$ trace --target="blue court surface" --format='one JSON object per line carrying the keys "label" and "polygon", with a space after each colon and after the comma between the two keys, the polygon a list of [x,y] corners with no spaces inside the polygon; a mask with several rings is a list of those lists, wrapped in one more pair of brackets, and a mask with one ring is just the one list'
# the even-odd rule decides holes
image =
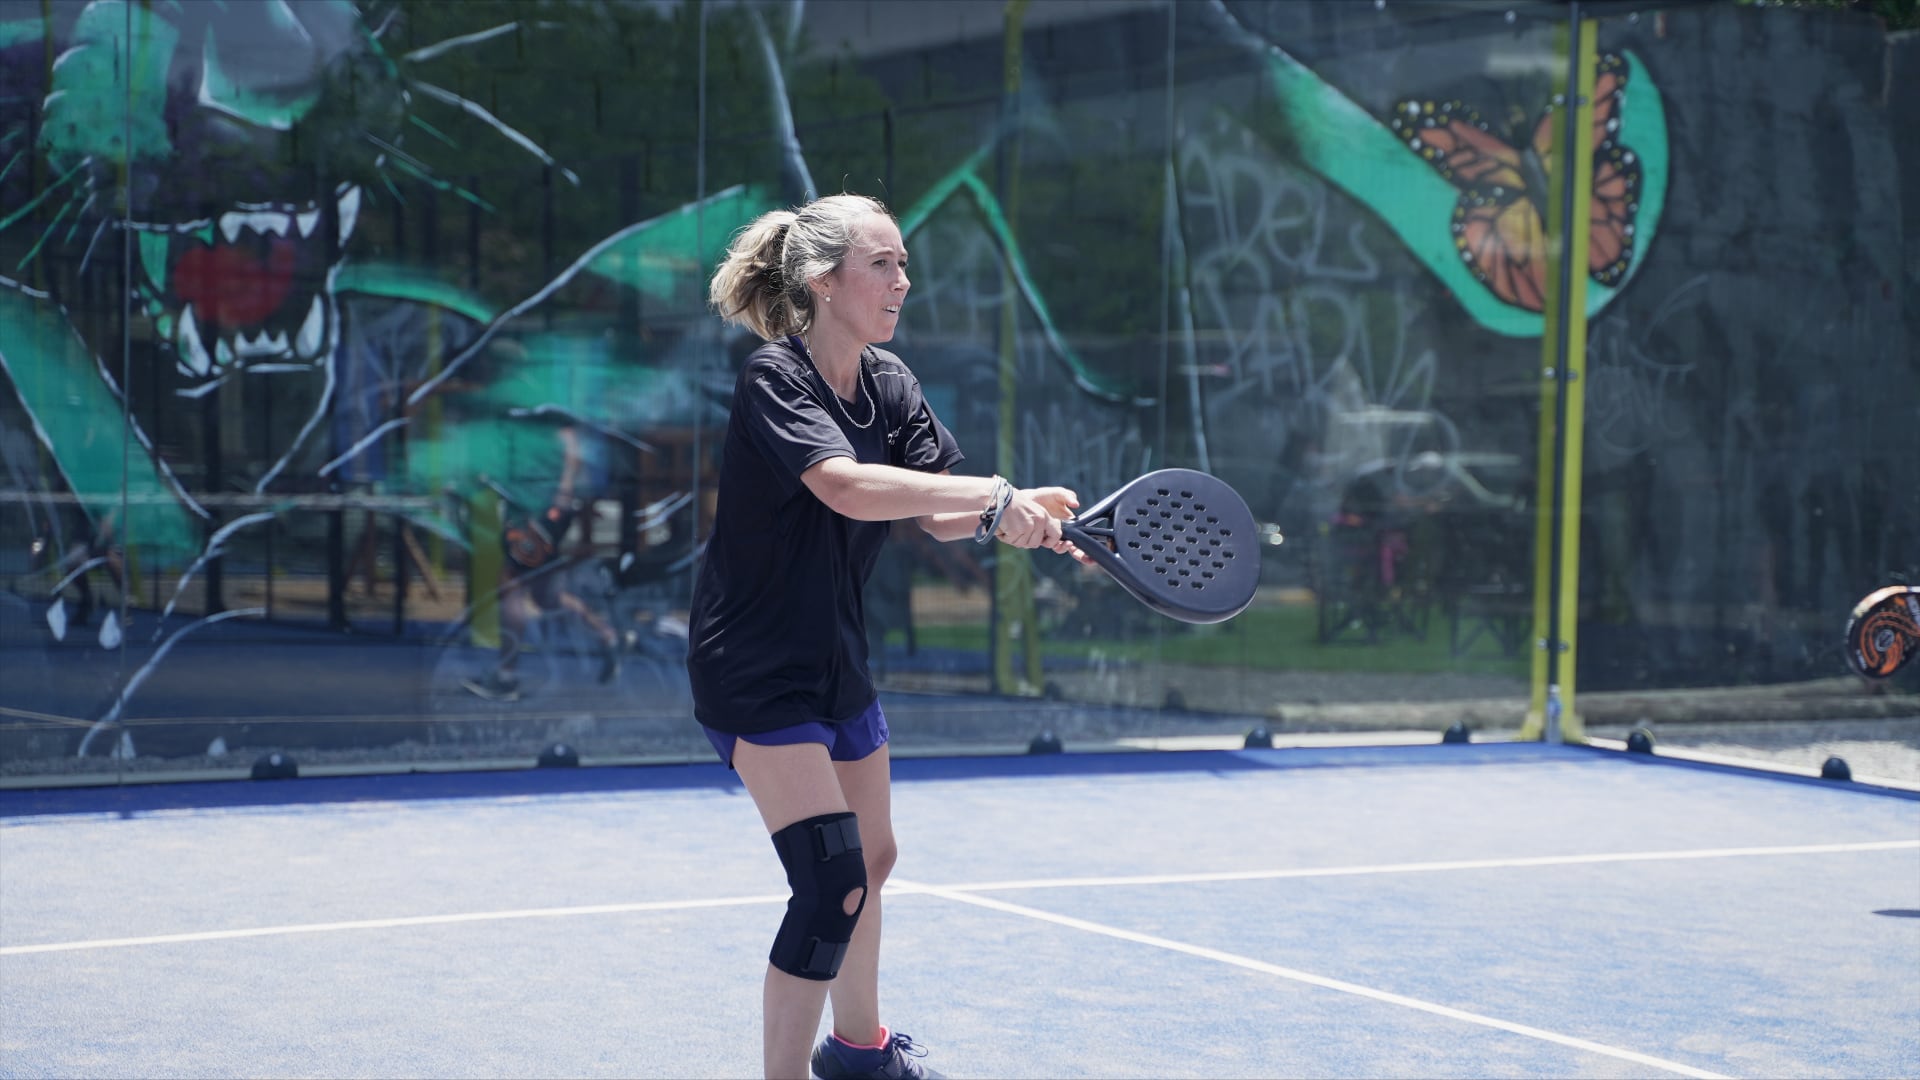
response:
{"label": "blue court surface", "polygon": [[[1913,1076],[1920,1073],[1920,803],[1910,794],[1706,767],[1594,749],[1520,743],[897,760],[894,800],[902,858],[884,898],[883,1013],[949,1077]],[[743,1077],[758,1075],[760,976],[786,894],[782,872],[743,788],[720,767],[696,764],[0,792],[0,1073],[8,1076]]]}

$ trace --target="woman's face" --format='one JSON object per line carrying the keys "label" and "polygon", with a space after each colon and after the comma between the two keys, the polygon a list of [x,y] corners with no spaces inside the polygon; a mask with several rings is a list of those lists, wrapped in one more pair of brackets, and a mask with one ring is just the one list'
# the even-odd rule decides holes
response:
{"label": "woman's face", "polygon": [[908,257],[899,229],[891,219],[877,213],[866,217],[853,229],[853,243],[842,265],[816,281],[816,320],[830,321],[863,343],[887,342],[893,337],[910,283],[906,273]]}

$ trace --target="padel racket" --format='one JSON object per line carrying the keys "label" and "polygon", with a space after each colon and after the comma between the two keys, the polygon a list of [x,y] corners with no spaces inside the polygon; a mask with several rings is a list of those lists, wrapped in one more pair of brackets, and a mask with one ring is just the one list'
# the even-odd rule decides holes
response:
{"label": "padel racket", "polygon": [[1902,585],[1883,588],[1868,595],[1853,609],[1845,633],[1846,656],[1850,665],[1858,674],[1874,678],[1888,678],[1920,654],[1920,587]]}
{"label": "padel racket", "polygon": [[1259,579],[1261,553],[1257,525],[1246,503],[1228,484],[1208,474],[1188,469],[1164,469],[1142,475],[1062,524],[1062,534],[1138,600],[1160,614],[1189,623],[1218,623],[1239,614],[1252,602]]}

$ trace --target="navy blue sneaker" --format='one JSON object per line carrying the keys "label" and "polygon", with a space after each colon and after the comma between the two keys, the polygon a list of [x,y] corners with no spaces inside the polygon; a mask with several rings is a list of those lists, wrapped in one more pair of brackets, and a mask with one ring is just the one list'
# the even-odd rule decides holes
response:
{"label": "navy blue sneaker", "polygon": [[854,1048],[829,1034],[816,1048],[811,1058],[812,1073],[821,1080],[935,1080],[941,1075],[929,1071],[917,1060],[926,1056],[927,1051],[902,1033],[890,1033],[885,1045],[877,1049]]}

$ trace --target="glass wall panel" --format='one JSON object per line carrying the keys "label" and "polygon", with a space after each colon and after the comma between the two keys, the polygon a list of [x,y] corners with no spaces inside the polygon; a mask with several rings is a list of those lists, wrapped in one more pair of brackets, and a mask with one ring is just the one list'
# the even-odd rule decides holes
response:
{"label": "glass wall panel", "polygon": [[[707,310],[704,284],[729,236],[760,212],[842,189],[881,196],[900,217],[915,284],[893,343],[969,456],[961,471],[1071,487],[1088,503],[1150,468],[1201,468],[1233,484],[1258,519],[1262,586],[1247,612],[1210,627],[1155,616],[1101,572],[996,545],[935,544],[900,524],[867,592],[868,640],[899,753],[1022,748],[1044,730],[1074,747],[1236,744],[1256,726],[1281,740],[1522,729],[1536,642],[1536,548],[1553,243],[1545,227],[1569,37],[1563,6],[1123,1],[744,4],[383,0],[246,5],[0,0],[0,666],[0,766],[9,782],[246,770],[275,751],[314,770],[528,762],[559,740],[593,760],[706,760],[683,669],[693,574],[709,531],[734,375],[756,342]],[[1882,718],[1898,707],[1845,673],[1839,634],[1854,601],[1914,567],[1915,321],[1908,239],[1917,152],[1893,105],[1911,50],[1863,15],[1714,6],[1622,12],[1597,21],[1599,108],[1586,285],[1586,414],[1572,461],[1586,488],[1578,519],[1577,723],[1616,737],[1736,690],[1741,710],[1815,695],[1830,718]]]}
{"label": "glass wall panel", "polygon": [[1483,728],[1517,728],[1525,692],[1525,625],[1530,604],[1530,506],[1537,423],[1540,318],[1536,298],[1509,286],[1512,264],[1539,257],[1538,210],[1497,164],[1529,144],[1562,60],[1554,25],[1496,12],[1414,6],[1174,5],[1181,51],[1175,79],[1162,381],[1166,458],[1219,472],[1249,496],[1268,538],[1262,599],[1244,617],[1209,632],[1156,625],[1168,697],[1266,711],[1278,730],[1438,729],[1459,718]]}
{"label": "glass wall panel", "polygon": [[150,467],[121,410],[121,389],[151,375],[131,359],[154,338],[150,325],[135,331],[129,318],[143,283],[133,277],[139,253],[167,243],[108,223],[125,213],[129,145],[149,145],[164,132],[129,125],[125,101],[153,94],[164,73],[128,67],[138,45],[169,48],[171,29],[124,9],[10,5],[0,15],[0,242],[0,348],[7,391],[0,393],[0,451],[6,467],[0,529],[7,588],[0,596],[0,720],[7,771],[73,772],[84,752],[98,771],[112,772],[135,749],[126,731],[90,725],[114,706],[115,688],[125,684],[129,607],[159,585],[155,567],[127,538],[148,536],[185,551],[193,540],[193,522],[173,510],[169,476]]}
{"label": "glass wall panel", "polygon": [[[1876,679],[1858,676],[1846,630],[1855,606],[1885,587],[1920,583],[1920,487],[1910,475],[1920,452],[1920,299],[1912,222],[1920,205],[1920,132],[1909,118],[1920,45],[1873,15],[1828,4],[1652,9],[1599,21],[1602,52],[1636,58],[1633,99],[1649,84],[1668,102],[1665,139],[1630,141],[1647,170],[1666,168],[1664,207],[1643,194],[1636,214],[1611,230],[1638,271],[1590,323],[1579,581],[1578,677],[1589,731],[1618,738],[1645,727],[1657,746],[1767,760],[1811,772],[1838,755],[1853,773],[1920,782],[1920,734],[1913,665]],[[1867,650],[1887,664],[1914,653],[1905,597],[1884,596]]]}
{"label": "glass wall panel", "polygon": [[[1226,626],[1188,627],[1149,613],[1104,576],[1052,558],[898,542],[870,597],[871,628],[901,746],[965,740],[1018,746],[1040,730],[1096,742],[1119,738],[1167,746],[1177,736],[1358,727],[1444,728],[1436,700],[1470,699],[1475,722],[1517,727],[1523,708],[1531,519],[1527,515],[1539,325],[1436,309],[1435,270],[1460,280],[1448,216],[1460,191],[1393,126],[1394,107],[1531,71],[1538,90],[1556,66],[1551,25],[1502,18],[1450,19],[1366,8],[1124,4],[1015,6],[983,26],[980,6],[923,7],[927,20],[862,38],[841,28],[886,26],[883,6],[819,5],[808,26],[840,50],[808,53],[789,85],[836,87],[836,95],[799,108],[798,141],[816,173],[866,175],[834,163],[860,98],[875,98],[887,179],[918,267],[913,302],[896,343],[970,454],[969,468],[1076,488],[1089,501],[1147,469],[1175,465],[1215,471],[1247,494],[1270,542],[1259,603]],[[1357,165],[1330,148],[1368,147]],[[1400,230],[1422,237],[1424,252],[1410,253]]]}

